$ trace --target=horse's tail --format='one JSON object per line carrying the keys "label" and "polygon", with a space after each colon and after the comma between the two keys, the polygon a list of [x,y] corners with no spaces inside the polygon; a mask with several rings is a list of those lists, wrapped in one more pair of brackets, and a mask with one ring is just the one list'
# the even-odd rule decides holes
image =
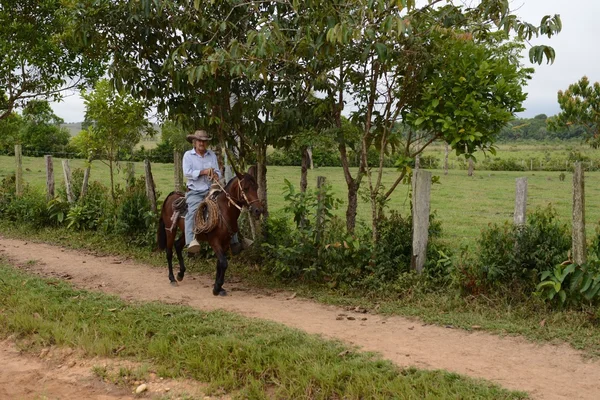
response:
{"label": "horse's tail", "polygon": [[161,217],[159,221],[159,224],[157,234],[157,244],[159,249],[161,250],[165,250],[167,246],[167,242],[166,227],[161,215]]}
{"label": "horse's tail", "polygon": [[167,211],[166,207],[168,202],[169,197],[177,192],[173,191],[166,197],[161,208],[157,233],[157,245],[160,250],[165,250],[167,246],[167,237],[166,226],[164,221],[167,216]]}

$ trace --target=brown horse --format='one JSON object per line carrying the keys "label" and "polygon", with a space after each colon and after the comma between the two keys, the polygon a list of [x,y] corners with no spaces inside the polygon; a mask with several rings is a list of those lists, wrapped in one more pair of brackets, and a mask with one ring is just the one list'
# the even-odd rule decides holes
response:
{"label": "brown horse", "polygon": [[[248,207],[251,214],[254,218],[259,218],[263,211],[263,207],[257,195],[258,186],[253,175],[247,173],[243,175],[238,173],[225,187],[225,191],[220,193],[217,198],[217,202],[219,209],[219,224],[210,232],[196,235],[197,240],[208,242],[217,257],[216,278],[213,290],[213,295],[226,296],[226,292],[223,288],[225,274],[228,264],[226,254],[229,249],[231,237],[238,231],[238,220],[242,207]],[[178,282],[183,279],[186,270],[183,259],[182,252],[185,245],[185,234],[184,219],[180,218],[170,231],[165,228],[172,225],[173,203],[176,199],[183,197],[181,192],[172,192],[166,198],[162,207],[157,236],[159,249],[166,250],[170,283],[177,286],[173,272],[172,262],[174,245],[179,263],[179,272],[177,276]],[[180,238],[176,240],[178,228],[182,233]]]}

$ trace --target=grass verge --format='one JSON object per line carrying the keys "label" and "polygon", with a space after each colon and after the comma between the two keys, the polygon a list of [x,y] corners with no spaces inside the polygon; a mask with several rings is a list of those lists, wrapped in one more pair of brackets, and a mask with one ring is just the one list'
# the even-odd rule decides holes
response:
{"label": "grass verge", "polygon": [[142,304],[127,303],[115,297],[76,290],[63,282],[38,278],[18,271],[0,260],[0,335],[17,334],[19,339],[26,339],[32,346],[65,345],[82,350],[90,356],[123,357],[149,362],[162,377],[186,377],[209,383],[209,390],[224,390],[242,398],[379,399],[399,398],[408,399],[443,398],[482,399],[515,399],[527,397],[524,393],[511,392],[489,384],[442,371],[420,371],[412,368],[402,370],[372,354],[358,352],[337,342],[324,340],[274,323],[251,319],[224,312],[203,312],[186,307],[156,303]]}

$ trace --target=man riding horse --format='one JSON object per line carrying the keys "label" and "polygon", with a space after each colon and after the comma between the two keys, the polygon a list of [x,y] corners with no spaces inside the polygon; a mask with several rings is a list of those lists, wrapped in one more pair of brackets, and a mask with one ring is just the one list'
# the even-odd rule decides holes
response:
{"label": "man riding horse", "polygon": [[[187,191],[186,195],[187,211],[185,218],[185,236],[187,252],[191,254],[197,253],[200,249],[200,244],[194,234],[195,215],[198,208],[209,192],[211,187],[211,181],[221,179],[221,173],[216,155],[212,150],[208,149],[208,143],[212,138],[203,130],[197,130],[195,133],[187,136],[187,141],[193,144],[193,148],[185,153],[183,157],[183,171],[184,175],[187,179]],[[231,249],[233,254],[237,254],[242,250],[242,246],[239,242],[236,232],[231,239]]]}

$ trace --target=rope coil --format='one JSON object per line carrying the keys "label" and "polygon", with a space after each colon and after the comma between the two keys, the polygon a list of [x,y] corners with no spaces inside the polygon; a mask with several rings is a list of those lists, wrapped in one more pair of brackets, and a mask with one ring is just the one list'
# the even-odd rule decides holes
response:
{"label": "rope coil", "polygon": [[[219,219],[219,209],[216,200],[207,197],[199,206],[196,212],[195,217],[195,224],[194,233],[199,234],[211,232],[218,225]],[[206,218],[204,217],[206,212]]]}

